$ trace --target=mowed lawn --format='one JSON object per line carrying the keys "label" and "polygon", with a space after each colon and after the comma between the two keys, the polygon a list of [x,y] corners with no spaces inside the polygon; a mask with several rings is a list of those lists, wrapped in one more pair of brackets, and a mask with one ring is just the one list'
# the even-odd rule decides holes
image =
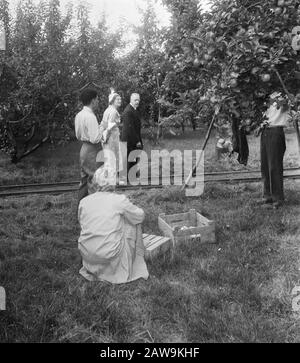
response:
{"label": "mowed lawn", "polygon": [[[46,183],[79,180],[79,158],[80,142],[73,142],[65,146],[58,146],[46,145],[28,157],[23,159],[19,163],[15,165],[10,162],[9,158],[0,152],[0,185],[11,184],[36,183]],[[248,137],[250,152],[248,166],[243,166],[238,163],[236,153],[230,158],[223,155],[220,160],[216,160],[216,154],[215,150],[216,142],[216,136],[213,132],[205,151],[205,170],[209,172],[239,170],[243,171],[252,170],[259,170],[260,166],[260,139],[253,136]],[[177,150],[200,150],[203,144],[206,130],[204,129],[193,131],[188,129],[185,134],[174,137],[170,135],[162,140],[157,145],[145,140],[145,151],[148,153],[150,161],[151,149],[160,150],[165,149],[170,151]],[[284,163],[285,167],[296,167],[300,166],[299,156],[295,132],[291,130],[286,133],[287,147]]]}
{"label": "mowed lawn", "polygon": [[173,259],[168,254],[159,257],[148,264],[151,276],[148,281],[141,280],[127,285],[113,286],[103,283],[87,283],[78,273],[81,266],[81,260],[77,248],[79,229],[76,218],[76,195],[40,196],[1,200],[0,255],[0,283],[7,291],[7,311],[0,312],[0,342],[300,342],[300,315],[292,311],[292,290],[300,281],[299,267],[300,215],[300,187],[296,182],[286,182],[287,205],[279,211],[266,211],[255,206],[254,201],[261,193],[258,185],[238,185],[234,186],[208,185],[202,198],[187,199],[176,189],[131,192],[130,198],[146,210],[145,232],[157,233],[157,217],[160,212],[174,213],[195,208],[204,215],[217,221],[217,243],[207,245],[196,242],[184,244],[176,249]]}
{"label": "mowed lawn", "polygon": [[[300,342],[300,313],[292,312],[292,289],[300,283],[300,258],[299,254],[300,232],[300,182],[285,181],[287,201],[285,207],[277,211],[260,209],[254,202],[261,194],[261,184],[241,184],[237,185],[207,184],[201,197],[188,199],[175,187],[159,190],[130,192],[129,197],[146,211],[146,219],[143,226],[146,233],[158,233],[157,218],[160,212],[177,213],[194,208],[216,222],[217,243],[207,245],[197,242],[187,243],[176,248],[173,258],[168,254],[159,257],[148,263],[151,278],[147,281],[138,281],[127,285],[113,286],[108,284],[86,282],[78,273],[81,266],[81,259],[76,245],[80,231],[76,214],[76,193],[57,196],[40,196],[0,199],[0,285],[7,290],[7,311],[0,311],[0,342],[283,342]],[[64,149],[60,148],[51,150],[45,148],[17,165],[10,165],[7,159],[2,157],[0,162],[1,184],[25,182],[46,182],[78,179],[78,144],[73,144]],[[209,145],[205,160],[207,170],[246,169],[227,157],[216,163],[213,138]],[[200,133],[182,137],[164,140],[159,147],[169,149],[193,147],[197,148],[204,136]],[[294,134],[287,134],[288,148],[284,166],[297,166],[298,158]],[[250,153],[249,169],[259,169],[259,139],[250,138]]]}

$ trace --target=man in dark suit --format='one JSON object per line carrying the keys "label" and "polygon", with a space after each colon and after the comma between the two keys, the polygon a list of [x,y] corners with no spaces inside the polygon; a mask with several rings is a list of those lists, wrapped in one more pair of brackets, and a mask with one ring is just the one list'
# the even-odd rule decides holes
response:
{"label": "man in dark suit", "polygon": [[131,96],[130,103],[125,109],[122,115],[122,131],[120,140],[127,143],[127,172],[129,172],[130,168],[135,165],[138,161],[132,162],[128,162],[128,157],[130,153],[134,150],[139,150],[143,149],[143,144],[141,136],[141,122],[139,114],[137,110],[140,103],[140,95],[134,92]]}

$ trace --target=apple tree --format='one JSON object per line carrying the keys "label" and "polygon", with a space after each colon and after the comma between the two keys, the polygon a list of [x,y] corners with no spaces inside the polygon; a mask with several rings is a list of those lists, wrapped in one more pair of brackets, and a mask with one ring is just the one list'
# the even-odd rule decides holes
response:
{"label": "apple tree", "polygon": [[[104,17],[99,19],[99,23],[95,26],[89,22],[89,6],[81,2],[76,8],[70,3],[65,12],[62,11],[59,0],[51,0],[36,2],[32,0],[19,1],[14,19],[9,16],[8,6],[6,0],[0,0],[1,14],[8,28],[7,37],[9,47],[5,55],[1,60],[0,70],[5,68],[5,74],[0,75],[1,84],[0,127],[0,148],[10,154],[12,161],[16,162],[33,152],[45,142],[68,142],[74,135],[74,117],[78,107],[78,95],[81,89],[90,82],[96,83],[101,98],[99,116],[106,106],[107,108],[109,89],[117,71],[114,54],[120,45],[120,34],[110,34],[107,30]],[[13,88],[11,85],[13,75]]]}
{"label": "apple tree", "polygon": [[203,16],[197,0],[190,1],[180,0],[174,1],[164,0],[164,3],[168,9],[171,15],[171,25],[168,31],[165,44],[165,61],[171,69],[167,73],[163,81],[162,88],[163,91],[161,97],[160,102],[165,112],[165,116],[162,121],[164,127],[181,127],[183,133],[186,125],[190,123],[195,129],[200,113],[203,115],[203,108],[205,108],[205,115],[210,113],[206,106],[198,104],[199,82],[199,77],[198,68],[200,65],[200,60],[193,56],[194,48],[194,41],[192,38],[193,34],[200,28],[203,21]]}
{"label": "apple tree", "polygon": [[[276,90],[285,93],[283,89],[283,83],[290,94],[297,94],[300,86],[297,75],[300,65],[299,53],[293,49],[292,44],[298,36],[296,26],[300,25],[300,0],[271,0],[254,2],[249,0],[213,0],[211,10],[207,12],[201,12],[201,21],[196,29],[182,36],[181,41],[173,45],[173,49],[180,49],[173,58],[174,71],[179,78],[185,74],[187,69],[196,68],[193,88],[190,84],[186,77],[186,98],[183,103],[197,102],[200,107],[206,103],[212,110],[220,108],[217,123],[230,123],[233,118],[238,119],[239,123],[248,127],[254,127],[261,122],[263,113],[266,109],[268,96]],[[186,4],[184,0],[179,0],[175,3]]]}
{"label": "apple tree", "polygon": [[147,129],[149,136],[154,138],[157,133],[157,126],[161,116],[161,107],[158,101],[161,97],[163,80],[166,74],[169,69],[164,58],[164,44],[166,37],[166,29],[159,26],[154,6],[151,0],[143,11],[141,8],[141,25],[134,27],[133,29],[137,39],[135,47],[126,55],[119,60],[121,72],[118,72],[118,88],[124,93],[127,100],[131,92],[138,92],[141,96],[141,100],[140,111],[143,118],[147,124]]}

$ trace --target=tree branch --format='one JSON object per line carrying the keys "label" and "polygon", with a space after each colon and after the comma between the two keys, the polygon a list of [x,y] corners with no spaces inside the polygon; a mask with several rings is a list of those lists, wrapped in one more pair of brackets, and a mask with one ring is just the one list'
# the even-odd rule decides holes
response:
{"label": "tree branch", "polygon": [[29,155],[39,148],[42,145],[48,141],[49,137],[49,131],[48,129],[47,135],[37,144],[27,151],[21,155],[22,156],[17,157],[17,161],[19,161],[25,157]]}
{"label": "tree branch", "polygon": [[33,110],[33,104],[32,102],[31,107],[29,113],[21,119],[20,120],[12,121],[8,120],[8,123],[12,124],[16,124],[24,122],[31,114]]}

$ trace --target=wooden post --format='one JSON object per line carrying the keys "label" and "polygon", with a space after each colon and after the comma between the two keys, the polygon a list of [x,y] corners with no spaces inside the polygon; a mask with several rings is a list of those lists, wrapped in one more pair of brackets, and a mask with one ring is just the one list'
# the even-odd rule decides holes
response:
{"label": "wooden post", "polygon": [[211,134],[211,133],[215,120],[216,117],[219,112],[220,108],[217,108],[219,109],[215,111],[213,118],[209,126],[202,148],[199,159],[198,159],[196,164],[194,168],[191,171],[189,175],[181,189],[182,192],[189,183],[200,162],[202,159],[204,151],[206,147]]}

